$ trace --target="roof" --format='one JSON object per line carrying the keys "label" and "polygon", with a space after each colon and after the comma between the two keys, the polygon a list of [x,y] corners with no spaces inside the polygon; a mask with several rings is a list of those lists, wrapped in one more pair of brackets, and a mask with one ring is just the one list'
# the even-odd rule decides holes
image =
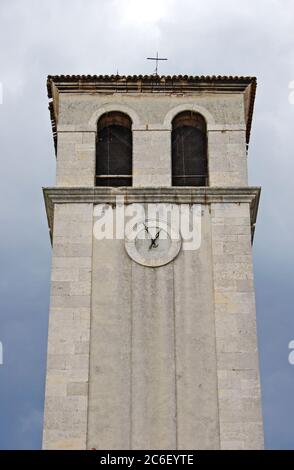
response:
{"label": "roof", "polygon": [[115,75],[49,75],[47,78],[47,84],[48,98],[54,100],[49,102],[49,107],[55,144],[56,146],[56,112],[53,101],[58,100],[58,93],[104,93],[108,92],[127,93],[176,93],[206,91],[233,93],[244,93],[246,122],[246,142],[249,143],[253,112],[256,89],[256,77],[248,76],[218,76],[214,75],[210,76],[166,75],[131,75],[127,76]]}

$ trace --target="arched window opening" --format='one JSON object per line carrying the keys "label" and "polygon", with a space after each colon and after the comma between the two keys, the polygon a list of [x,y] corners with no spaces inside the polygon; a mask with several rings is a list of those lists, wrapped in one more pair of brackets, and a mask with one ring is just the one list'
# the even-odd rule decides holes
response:
{"label": "arched window opening", "polygon": [[172,125],[172,186],[208,186],[208,181],[207,146],[207,142],[206,123],[204,118],[198,113],[190,111],[180,112],[173,120]]}
{"label": "arched window opening", "polygon": [[132,123],[130,118],[126,114],[119,112],[108,112],[101,116],[98,122],[97,129],[96,154],[96,186],[132,186]]}

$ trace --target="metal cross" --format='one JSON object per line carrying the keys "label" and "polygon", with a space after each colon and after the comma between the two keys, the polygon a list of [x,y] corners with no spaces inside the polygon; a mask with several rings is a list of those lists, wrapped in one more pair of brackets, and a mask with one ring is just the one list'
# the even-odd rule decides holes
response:
{"label": "metal cross", "polygon": [[147,60],[155,60],[156,62],[156,66],[154,74],[157,75],[158,75],[158,61],[163,61],[163,60],[165,61],[169,59],[165,58],[159,58],[158,55],[158,51],[156,54],[156,57],[147,57]]}

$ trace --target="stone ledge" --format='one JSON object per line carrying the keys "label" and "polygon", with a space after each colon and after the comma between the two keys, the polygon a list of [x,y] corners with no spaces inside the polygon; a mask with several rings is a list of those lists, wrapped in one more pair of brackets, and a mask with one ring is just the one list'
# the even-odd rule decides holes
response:
{"label": "stone ledge", "polygon": [[[86,123],[74,124],[57,124],[57,132],[60,133],[97,133],[97,124],[95,121],[95,125]],[[233,132],[237,131],[246,132],[246,126],[241,124],[207,124],[207,132],[220,132],[229,131]],[[146,124],[133,126],[132,129],[133,132],[148,131],[164,131],[171,132],[172,126],[170,125],[168,126],[162,123],[154,124],[151,123],[146,126]]]}
{"label": "stone ledge", "polygon": [[54,214],[54,208],[55,204],[75,204],[79,203],[88,204],[95,204],[104,203],[115,204],[117,196],[124,196],[126,204],[139,203],[200,204],[223,203],[250,203],[252,237],[254,233],[254,228],[256,221],[261,188],[259,187],[162,187],[160,188],[148,187],[48,187],[43,189],[45,203],[49,229],[52,239]]}

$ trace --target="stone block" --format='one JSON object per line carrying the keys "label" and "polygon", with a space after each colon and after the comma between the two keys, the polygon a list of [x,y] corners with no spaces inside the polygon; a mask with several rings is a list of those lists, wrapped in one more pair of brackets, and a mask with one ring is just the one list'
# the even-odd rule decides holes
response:
{"label": "stone block", "polygon": [[67,396],[87,396],[88,392],[88,383],[84,382],[71,382],[67,384]]}

